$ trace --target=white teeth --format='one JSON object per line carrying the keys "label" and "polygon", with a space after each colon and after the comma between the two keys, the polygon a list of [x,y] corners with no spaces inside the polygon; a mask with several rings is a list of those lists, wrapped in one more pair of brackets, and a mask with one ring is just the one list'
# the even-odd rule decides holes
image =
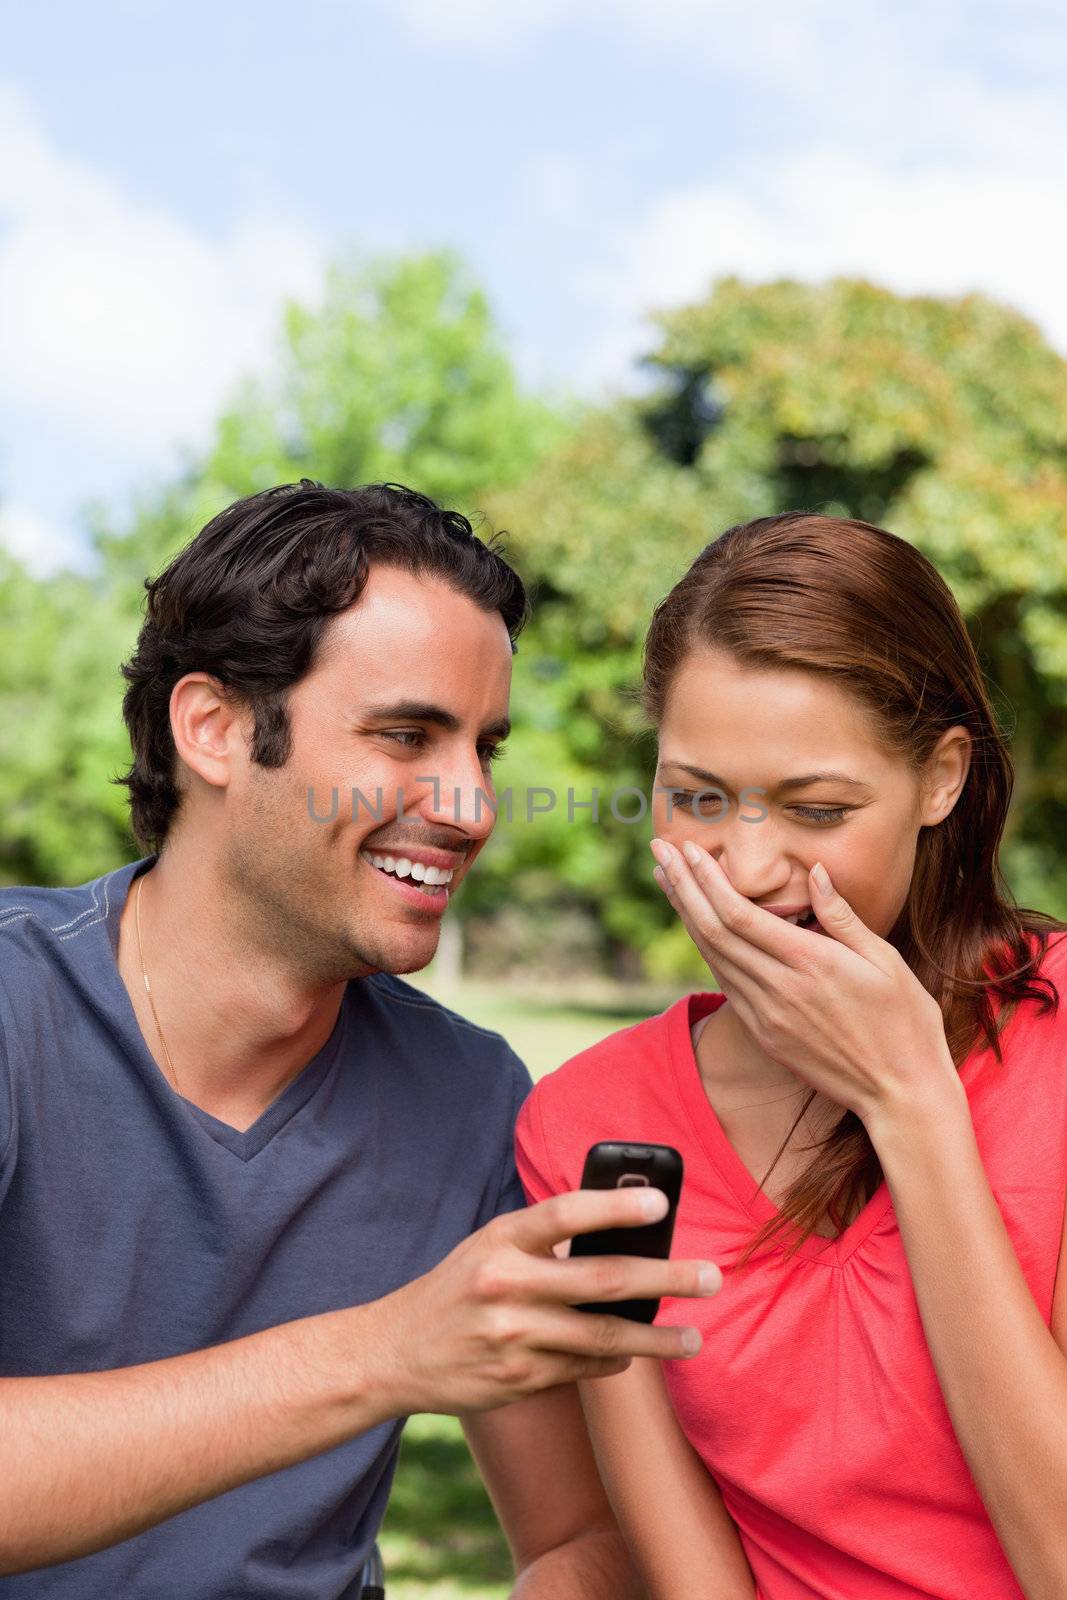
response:
{"label": "white teeth", "polygon": [[403,858],[376,855],[369,852],[360,852],[363,857],[376,867],[401,878],[410,876],[412,880],[434,887],[449,883],[454,875],[454,869],[441,869]]}

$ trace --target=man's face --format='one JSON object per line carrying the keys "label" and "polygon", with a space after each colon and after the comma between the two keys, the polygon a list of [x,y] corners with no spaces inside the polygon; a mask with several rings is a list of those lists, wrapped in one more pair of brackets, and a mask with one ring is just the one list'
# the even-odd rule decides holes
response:
{"label": "man's face", "polygon": [[[284,767],[269,769],[247,760],[237,762],[228,786],[225,812],[227,869],[261,936],[315,978],[330,982],[378,971],[400,973],[422,969],[435,954],[445,907],[493,830],[491,757],[506,735],[513,650],[501,614],[483,610],[441,581],[376,564],[358,603],[329,623],[315,668],[292,689],[289,700],[293,750]],[[448,882],[421,887],[404,862],[433,877],[450,872]]]}

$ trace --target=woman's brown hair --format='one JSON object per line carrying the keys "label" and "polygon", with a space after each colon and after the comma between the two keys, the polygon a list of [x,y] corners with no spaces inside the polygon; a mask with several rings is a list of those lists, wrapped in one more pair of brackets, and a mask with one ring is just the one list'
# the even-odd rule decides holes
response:
{"label": "woman's brown hair", "polygon": [[[839,683],[866,712],[877,736],[918,775],[943,731],[959,723],[972,737],[970,768],[955,806],[938,825],[921,828],[907,901],[888,938],[942,1009],[947,1043],[957,1068],[982,1037],[1001,1063],[1000,1035],[1021,999],[1038,1000],[1042,1014],[1059,1009],[1059,995],[1050,978],[1037,976],[1049,935],[1067,925],[1046,913],[1017,907],[997,860],[1015,778],[1007,744],[998,726],[977,656],[953,593],[931,562],[908,541],[863,521],[793,511],[736,525],[708,544],[655,611],[645,642],[642,705],[653,724],[660,725],[677,671],[692,648],[714,648],[745,669],[801,669]],[[741,1267],[759,1246],[792,1223],[799,1229],[791,1254],[826,1216],[840,1233],[855,1203],[866,1204],[882,1181],[881,1165],[861,1118],[846,1110],[826,1138],[809,1147],[820,1153],[786,1192],[775,1216],[762,1225],[734,1266]],[[811,1089],[761,1184],[765,1183],[816,1093]],[[992,996],[1002,1003],[995,1017]]]}

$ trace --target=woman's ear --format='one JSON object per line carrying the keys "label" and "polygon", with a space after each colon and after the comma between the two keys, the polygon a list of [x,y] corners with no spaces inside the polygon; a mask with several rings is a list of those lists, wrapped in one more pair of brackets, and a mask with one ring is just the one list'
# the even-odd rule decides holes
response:
{"label": "woman's ear", "polygon": [[942,735],[927,761],[922,782],[923,795],[920,820],[923,826],[936,825],[949,815],[961,793],[970,767],[972,747],[972,738],[968,729],[961,725],[955,725]]}

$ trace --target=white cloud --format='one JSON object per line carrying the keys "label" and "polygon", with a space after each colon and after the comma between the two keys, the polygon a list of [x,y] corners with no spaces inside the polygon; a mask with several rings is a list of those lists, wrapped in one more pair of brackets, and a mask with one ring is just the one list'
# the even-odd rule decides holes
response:
{"label": "white cloud", "polygon": [[813,282],[839,275],[867,277],[898,292],[956,295],[976,289],[1013,306],[1034,319],[1056,346],[1067,353],[1067,309],[1062,290],[1063,262],[1067,255],[1067,212],[1058,176],[943,168],[901,174],[827,149],[797,155],[735,187],[708,185],[663,196],[637,225],[616,235],[611,264],[586,280],[590,296],[614,306],[612,325],[592,358],[606,378],[616,378],[651,339],[637,321],[650,311],[703,297],[716,277],[734,273],[756,282],[787,276]]}
{"label": "white cloud", "polygon": [[[572,248],[573,287],[597,308],[575,382],[584,388],[641,382],[630,363],[656,340],[643,320],[648,311],[705,295],[713,278],[733,273],[758,281],[785,275],[815,282],[837,275],[861,275],[901,292],[953,295],[976,289],[1022,310],[1067,353],[1067,306],[1061,284],[1067,249],[1067,105],[1061,89],[1067,70],[1067,21],[1060,0],[1018,0],[1007,10],[996,0],[902,0],[892,7],[846,0],[761,0],[616,0],[522,0],[504,7],[492,0],[395,0],[412,27],[428,40],[474,51],[526,47],[576,28],[630,40],[644,51],[651,83],[659,83],[672,60],[684,66],[690,94],[695,73],[702,73],[717,107],[716,128],[733,108],[744,148],[724,154],[709,140],[706,181],[662,190],[638,215],[611,218],[593,204],[581,248]],[[567,192],[581,186],[577,171],[570,171]],[[595,193],[595,175],[588,173],[584,190]],[[761,123],[775,131],[761,143]]]}
{"label": "white cloud", "polygon": [[[890,74],[919,73],[936,61],[944,72],[963,61],[972,70],[984,61],[1056,84],[1066,42],[1061,0],[1016,0],[1007,8],[998,0],[899,0],[891,7],[869,0],[765,0],[757,8],[745,0],[545,0],[389,0],[389,13],[400,17],[420,42],[491,54],[533,45],[563,27],[604,30],[615,37],[629,36],[666,53],[678,53],[754,81],[776,79],[794,92],[820,98],[832,113],[848,100],[868,104]],[[915,101],[899,104],[901,121],[915,120]],[[837,69],[848,59],[853,70],[845,76]]]}
{"label": "white cloud", "polygon": [[[995,193],[1015,182],[1027,196],[1040,189],[1050,210],[1063,214],[1063,173],[1067,160],[1067,15],[1058,0],[901,0],[890,6],[863,0],[703,0],[443,0],[391,0],[390,12],[401,14],[421,42],[462,52],[519,55],[539,44],[589,52],[596,37],[639,51],[653,94],[676,64],[688,95],[702,76],[707,86],[709,114],[708,168],[721,167],[723,142],[732,168],[724,188],[744,209],[791,156],[831,148],[867,165],[878,185],[957,181],[975,200],[983,183]],[[1001,227],[997,214],[989,214],[990,233]],[[977,240],[979,262],[988,241]]]}
{"label": "white cloud", "polygon": [[393,8],[402,15],[412,33],[422,41],[467,48],[472,46],[488,54],[513,53],[530,39],[555,23],[568,12],[567,0],[509,0],[506,5],[497,0],[400,0]]}
{"label": "white cloud", "polygon": [[84,540],[53,525],[29,508],[18,503],[0,506],[0,545],[21,561],[36,577],[47,578],[64,568],[84,572],[92,570],[95,564],[92,553]]}
{"label": "white cloud", "polygon": [[9,406],[108,445],[119,441],[132,461],[154,461],[176,439],[198,442],[236,376],[244,369],[263,367],[275,340],[280,301],[287,295],[313,296],[321,280],[323,249],[305,228],[276,215],[243,215],[220,240],[208,238],[158,208],[139,206],[111,182],[52,149],[20,95],[0,89],[0,139],[6,151],[0,181],[0,364]]}
{"label": "white cloud", "polygon": [[[507,339],[524,377],[585,387],[639,383],[630,362],[655,342],[642,320],[649,310],[702,296],[714,277],[733,272],[755,280],[862,275],[906,293],[984,291],[1028,313],[1067,352],[1067,311],[1059,285],[1067,240],[1063,170],[1067,144],[1067,29],[1058,0],[903,0],[891,7],[847,0],[618,0],[395,0],[391,8],[432,47],[515,56],[543,39],[589,56],[591,99],[597,97],[596,40],[636,51],[659,92],[676,62],[685,67],[686,94],[707,83],[709,138],[700,180],[681,185],[664,158],[659,192],[624,201],[588,152],[553,146],[549,111],[542,154],[527,152],[516,165],[547,262],[537,310],[511,316]],[[18,95],[0,93],[0,372],[17,421],[0,478],[22,508],[12,525],[47,550],[63,543],[51,505],[26,487],[27,440],[41,441],[34,465],[38,486],[46,481],[54,448],[72,486],[106,488],[93,460],[108,461],[106,490],[172,463],[174,441],[198,442],[238,372],[269,366],[282,297],[315,298],[328,246],[304,225],[267,210],[245,213],[217,239],[159,208],[136,203],[118,184],[57,152]],[[650,170],[625,141],[658,137],[655,121],[614,106],[617,177]],[[385,244],[418,248],[420,218],[411,214],[409,232]],[[551,77],[550,52],[542,53],[535,69]]]}

